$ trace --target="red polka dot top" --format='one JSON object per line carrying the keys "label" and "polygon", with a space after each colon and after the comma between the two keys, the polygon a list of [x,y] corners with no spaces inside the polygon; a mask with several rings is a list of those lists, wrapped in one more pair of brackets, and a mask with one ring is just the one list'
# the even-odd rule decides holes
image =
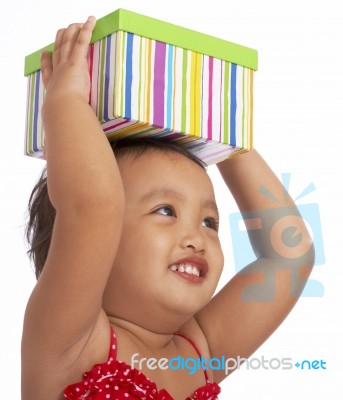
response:
{"label": "red polka dot top", "polygon": [[[140,371],[123,362],[116,359],[117,352],[116,337],[113,329],[111,326],[111,340],[108,361],[104,363],[94,365],[93,369],[84,373],[82,381],[67,386],[64,391],[64,398],[72,400],[78,399],[97,400],[174,400],[172,396],[164,389],[158,390],[156,384],[148,378]],[[195,391],[191,396],[184,400],[218,400],[218,395],[220,392],[220,388],[218,384],[214,382],[210,382],[206,370],[203,370],[206,384]],[[199,357],[202,356],[192,340],[180,334],[174,333],[189,342],[195,349]]]}

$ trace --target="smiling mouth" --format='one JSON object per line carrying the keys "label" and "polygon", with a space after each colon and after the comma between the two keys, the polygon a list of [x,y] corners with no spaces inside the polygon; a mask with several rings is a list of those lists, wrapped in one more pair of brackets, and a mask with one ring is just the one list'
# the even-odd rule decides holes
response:
{"label": "smiling mouth", "polygon": [[195,276],[200,277],[200,268],[195,265],[188,263],[181,263],[179,264],[173,264],[168,268],[171,270],[177,272],[184,273]]}

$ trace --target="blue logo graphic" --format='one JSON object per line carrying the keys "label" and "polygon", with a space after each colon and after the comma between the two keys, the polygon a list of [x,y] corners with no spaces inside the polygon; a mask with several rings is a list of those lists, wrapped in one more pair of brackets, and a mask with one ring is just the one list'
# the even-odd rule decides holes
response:
{"label": "blue logo graphic", "polygon": [[[244,218],[240,212],[230,214],[229,218],[232,241],[232,249],[236,273],[252,262],[257,259],[250,244],[247,228],[245,227]],[[315,266],[323,265],[325,262],[325,257],[318,203],[313,203],[296,205],[303,219],[312,238],[315,250]],[[313,279],[309,279],[302,293],[301,297],[322,297],[324,294],[324,286],[320,281]],[[280,232],[282,242],[289,247],[296,247],[301,239],[301,235],[293,235],[292,226]],[[278,199],[265,187],[261,187],[259,192],[281,206],[280,211],[282,207],[282,202]],[[295,197],[295,202],[304,197],[315,190],[314,184],[310,183],[299,195]],[[291,174],[285,172],[282,176],[282,180],[285,190],[285,195],[288,191],[290,182]],[[269,224],[264,223],[264,215],[262,212],[259,224],[259,229],[272,229]],[[279,222],[276,219],[274,226]],[[253,229],[256,229],[256,225]]]}
{"label": "blue logo graphic", "polygon": [[314,360],[312,361],[308,360],[304,360],[300,363],[298,362],[294,364],[298,369],[303,370],[315,370],[322,369],[326,370],[326,361],[325,361],[321,359],[319,360]]}

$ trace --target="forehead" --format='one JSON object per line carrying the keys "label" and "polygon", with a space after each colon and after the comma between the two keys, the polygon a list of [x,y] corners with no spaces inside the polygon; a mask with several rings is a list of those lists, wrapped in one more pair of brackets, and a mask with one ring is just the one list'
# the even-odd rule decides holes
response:
{"label": "forehead", "polygon": [[212,183],[206,171],[193,161],[182,155],[171,151],[166,152],[164,151],[154,150],[142,154],[138,156],[127,154],[118,158],[118,164],[122,178],[126,194],[140,196],[145,198],[162,195],[202,195],[214,199],[214,193]]}

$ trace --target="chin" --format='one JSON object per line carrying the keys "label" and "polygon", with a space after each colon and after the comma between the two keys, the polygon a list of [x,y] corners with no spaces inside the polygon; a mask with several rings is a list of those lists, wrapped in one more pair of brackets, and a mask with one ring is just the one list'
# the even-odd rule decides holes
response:
{"label": "chin", "polygon": [[168,311],[181,315],[183,314],[185,317],[189,318],[193,316],[198,312],[205,306],[209,303],[210,297],[205,299],[202,297],[200,302],[200,298],[193,299],[186,295],[187,296],[178,296],[178,299],[172,298],[169,300],[167,305]]}

